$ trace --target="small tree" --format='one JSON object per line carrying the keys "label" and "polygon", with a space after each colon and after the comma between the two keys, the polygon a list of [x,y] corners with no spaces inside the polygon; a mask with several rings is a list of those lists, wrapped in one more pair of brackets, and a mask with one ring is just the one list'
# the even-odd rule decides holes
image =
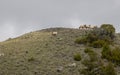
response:
{"label": "small tree", "polygon": [[115,27],[114,29],[113,25],[109,24],[102,24],[100,28],[102,28],[105,32],[107,35],[107,36],[111,37],[112,40],[114,37],[115,31]]}

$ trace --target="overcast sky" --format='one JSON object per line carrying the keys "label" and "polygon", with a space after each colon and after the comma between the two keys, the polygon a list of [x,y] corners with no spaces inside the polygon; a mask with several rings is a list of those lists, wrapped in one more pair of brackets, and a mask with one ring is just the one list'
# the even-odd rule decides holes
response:
{"label": "overcast sky", "polygon": [[113,24],[116,28],[118,33],[119,32],[120,32],[119,28],[120,28],[119,23],[120,25],[120,0],[0,0],[0,41],[4,40],[10,37],[14,37],[19,36],[27,32],[38,30],[45,28],[54,27],[78,27],[82,24],[87,24],[100,25],[106,23]]}

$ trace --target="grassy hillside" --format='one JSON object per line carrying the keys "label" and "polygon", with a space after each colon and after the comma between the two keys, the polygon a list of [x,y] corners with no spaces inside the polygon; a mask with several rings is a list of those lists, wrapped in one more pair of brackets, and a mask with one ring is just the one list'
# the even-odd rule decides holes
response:
{"label": "grassy hillside", "polygon": [[[90,31],[81,30],[77,29],[63,28],[48,28],[50,29],[45,29],[38,31],[33,32],[25,34],[25,35],[12,39],[10,39],[6,41],[0,43],[0,53],[4,53],[4,55],[2,56],[0,56],[0,75],[80,75],[80,71],[85,68],[87,67],[81,63],[85,60],[83,59],[89,59],[89,56],[84,51],[86,47],[86,46],[81,44],[77,44],[74,42],[77,37],[81,37]],[[104,59],[101,58],[101,48],[92,48],[95,53],[96,53],[98,58],[96,59],[102,60],[103,63],[108,63],[108,61]],[[117,37],[115,42],[115,46],[119,46],[120,44],[120,34],[116,34]],[[74,56],[77,52],[78,53],[81,55],[81,61],[76,61],[74,60]],[[114,66],[115,70],[116,70],[118,75],[120,74],[119,69],[120,71],[120,67],[118,66]],[[52,33],[53,31],[57,31],[59,33],[55,36],[53,36]],[[71,65],[74,64],[76,65]]]}

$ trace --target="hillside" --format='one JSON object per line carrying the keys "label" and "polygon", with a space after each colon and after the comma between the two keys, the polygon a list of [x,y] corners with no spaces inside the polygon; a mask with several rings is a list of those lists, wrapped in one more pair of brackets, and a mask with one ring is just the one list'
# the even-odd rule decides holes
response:
{"label": "hillside", "polygon": [[[81,37],[85,35],[85,33],[90,32],[88,31],[78,29],[66,28],[48,28],[50,29],[45,29],[33,32],[28,33],[16,38],[10,39],[0,43],[0,53],[4,53],[3,57],[1,54],[0,59],[0,75],[80,75],[80,70],[86,67],[82,63],[82,62],[84,59],[88,59],[89,57],[84,51],[84,50],[86,47],[86,46],[81,44],[77,44],[74,42],[76,38],[81,36]],[[109,61],[102,59],[101,58],[101,49],[99,48],[92,48],[95,53],[97,53],[99,59],[106,63]],[[75,61],[73,57],[75,53],[80,53],[82,58],[81,61]],[[120,44],[120,34],[116,34],[115,45],[115,46],[119,46]],[[117,72],[118,75],[120,75],[120,67],[118,66],[116,66],[114,67]],[[52,33],[53,31],[57,31],[59,33],[55,36],[53,36]],[[74,64],[76,65],[73,65]]]}

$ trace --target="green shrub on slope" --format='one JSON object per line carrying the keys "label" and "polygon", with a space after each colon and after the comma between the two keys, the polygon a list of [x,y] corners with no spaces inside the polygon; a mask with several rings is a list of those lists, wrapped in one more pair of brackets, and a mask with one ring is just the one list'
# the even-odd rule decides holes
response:
{"label": "green shrub on slope", "polygon": [[76,61],[80,61],[81,59],[81,55],[78,53],[74,55],[74,60]]}
{"label": "green shrub on slope", "polygon": [[96,48],[101,48],[105,45],[103,44],[112,44],[114,40],[113,39],[115,38],[114,34],[115,36],[115,27],[114,29],[113,25],[109,24],[102,24],[100,28],[95,28],[89,32],[86,36],[81,38],[77,38],[75,41],[75,43],[81,44],[85,44],[86,46],[86,44]]}

